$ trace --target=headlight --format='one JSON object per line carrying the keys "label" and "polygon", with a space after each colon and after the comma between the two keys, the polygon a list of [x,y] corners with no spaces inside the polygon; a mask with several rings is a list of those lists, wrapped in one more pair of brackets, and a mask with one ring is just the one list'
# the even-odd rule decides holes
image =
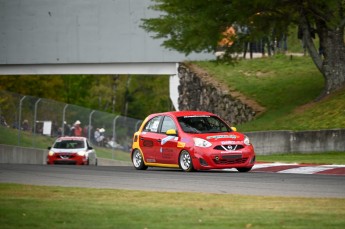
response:
{"label": "headlight", "polygon": [[246,135],[244,139],[244,144],[246,145],[250,145],[251,144],[249,139]]}
{"label": "headlight", "polygon": [[80,156],[85,156],[86,152],[84,151],[79,151],[77,154]]}
{"label": "headlight", "polygon": [[199,138],[195,138],[193,139],[194,141],[194,145],[200,147],[206,147],[204,148],[209,147],[213,145],[209,142],[203,139]]}
{"label": "headlight", "polygon": [[54,154],[54,152],[53,151],[49,151],[48,155],[51,156],[55,155]]}

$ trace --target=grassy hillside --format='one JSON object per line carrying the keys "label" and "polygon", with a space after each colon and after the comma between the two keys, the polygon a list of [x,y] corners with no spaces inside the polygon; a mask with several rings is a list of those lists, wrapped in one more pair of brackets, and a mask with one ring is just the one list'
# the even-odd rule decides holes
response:
{"label": "grassy hillside", "polygon": [[248,60],[243,60],[234,65],[218,64],[214,62],[197,62],[196,64],[206,70],[216,79],[226,84],[231,88],[240,92],[250,98],[256,101],[266,108],[265,112],[261,114],[253,121],[237,126],[239,131],[280,130],[297,130],[320,129],[345,128],[345,89],[318,102],[313,102],[322,91],[324,82],[322,75],[316,68],[309,57],[301,57],[293,56],[277,55],[273,57]]}

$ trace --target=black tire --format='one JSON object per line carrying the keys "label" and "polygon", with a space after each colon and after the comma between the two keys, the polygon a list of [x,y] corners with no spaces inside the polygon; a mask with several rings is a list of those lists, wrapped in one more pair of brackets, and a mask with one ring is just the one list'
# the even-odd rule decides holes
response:
{"label": "black tire", "polygon": [[186,172],[191,172],[195,170],[193,166],[192,158],[191,157],[188,151],[184,150],[180,153],[179,160],[179,165],[182,170]]}
{"label": "black tire", "polygon": [[248,172],[253,168],[251,167],[247,167],[243,168],[235,168],[240,172]]}
{"label": "black tire", "polygon": [[143,157],[140,151],[141,150],[135,149],[132,154],[132,162],[134,167],[138,170],[146,170],[148,167],[145,165]]}

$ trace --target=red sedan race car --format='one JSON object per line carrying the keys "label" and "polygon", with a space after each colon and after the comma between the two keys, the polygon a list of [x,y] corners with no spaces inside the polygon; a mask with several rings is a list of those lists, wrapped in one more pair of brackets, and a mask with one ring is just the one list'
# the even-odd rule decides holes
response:
{"label": "red sedan race car", "polygon": [[54,143],[52,147],[48,147],[49,152],[47,156],[47,164],[67,164],[88,165],[97,165],[97,156],[95,151],[88,141],[86,137],[59,137]]}
{"label": "red sedan race car", "polygon": [[254,165],[255,161],[255,154],[254,149],[248,137],[241,133],[237,132],[216,115],[208,112],[198,111],[179,111],[175,112],[171,112],[152,114],[145,119],[138,131],[134,134],[131,155],[131,157],[134,167],[139,170],[144,170],[151,166],[174,168],[179,168],[188,172],[195,170],[224,169],[235,168],[240,172],[249,172]]}

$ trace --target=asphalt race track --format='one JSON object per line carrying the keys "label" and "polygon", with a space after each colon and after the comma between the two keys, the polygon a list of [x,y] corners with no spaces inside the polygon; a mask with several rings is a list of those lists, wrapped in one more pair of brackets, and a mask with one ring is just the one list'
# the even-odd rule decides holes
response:
{"label": "asphalt race track", "polygon": [[197,192],[206,193],[229,194],[257,195],[268,196],[290,196],[313,197],[328,197],[345,198],[345,176],[312,174],[275,173],[257,172],[241,173],[233,171],[207,171],[187,173],[179,170],[151,168],[145,171],[138,171],[130,166],[96,166],[40,165],[0,164],[0,183],[13,183],[52,186],[81,187],[138,190],[178,192]]}

